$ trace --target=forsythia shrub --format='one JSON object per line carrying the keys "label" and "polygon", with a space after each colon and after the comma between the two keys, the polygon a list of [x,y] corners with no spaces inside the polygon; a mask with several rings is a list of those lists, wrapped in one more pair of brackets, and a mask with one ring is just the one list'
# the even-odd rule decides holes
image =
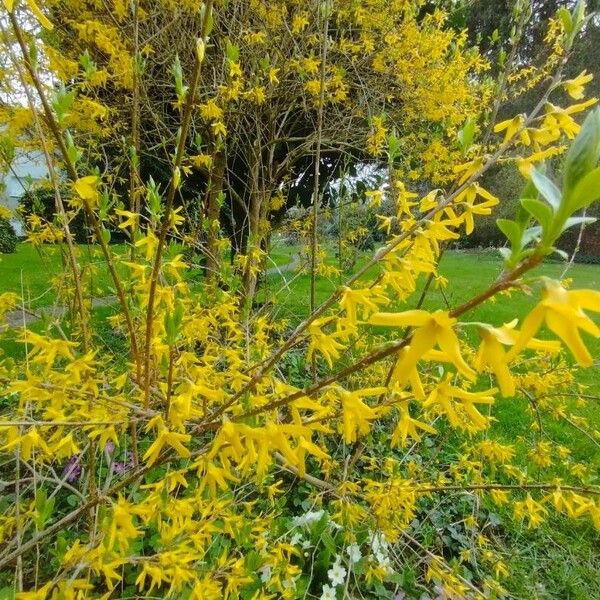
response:
{"label": "forsythia shrub", "polygon": [[[592,109],[581,126],[574,118],[596,102],[582,99],[586,75],[565,82],[561,71],[584,17],[582,5],[552,21],[553,71],[534,110],[494,125],[485,122],[486,108],[463,125],[453,116],[445,124],[459,142],[451,151],[453,180],[419,198],[402,183],[398,139],[376,115],[365,148],[390,166],[390,186],[384,193],[395,211],[378,219],[388,241],[304,321],[291,325],[245,303],[239,273],[226,268],[192,288],[188,265],[169,245],[186,221],[175,201],[189,172],[189,145],[196,119],[220,118],[219,107],[196,102],[200,73],[221,59],[210,46],[214,3],[180,2],[200,23],[192,70],[173,69],[179,122],[175,148],[169,148],[170,182],[166,189],[141,177],[136,152],[130,154],[131,187],[141,200],[138,212],[120,201],[114,186],[123,174],[92,160],[98,132],[76,118],[84,92],[96,86],[134,86],[140,62],[115,43],[115,30],[131,7],[120,0],[111,3],[115,23],[94,22],[86,37],[104,48],[109,66],[100,70],[88,58],[68,63],[68,78],[47,64],[54,24],[34,0],[4,0],[1,26],[12,76],[29,104],[13,109],[45,155],[57,198],[57,218],[30,222],[29,242],[62,240],[71,280],[70,319],[44,331],[18,330],[25,355],[0,360],[2,487],[0,526],[0,583],[21,599],[102,597],[267,598],[418,597],[425,588],[444,598],[502,598],[511,571],[479,504],[533,528],[555,515],[588,521],[600,530],[600,493],[587,468],[570,458],[570,450],[542,435],[541,420],[565,420],[597,444],[598,434],[578,411],[587,396],[574,378],[577,367],[590,368],[594,361],[580,332],[598,337],[600,330],[588,313],[600,311],[600,293],[534,275],[564,230],[587,222],[581,212],[600,197],[600,112]],[[419,279],[443,281],[436,268],[446,243],[473,232],[478,215],[489,215],[500,201],[477,183],[479,176],[499,160],[516,162],[527,181],[515,218],[497,222],[507,239],[502,274],[464,304],[428,312],[415,295]],[[97,332],[68,222],[76,213],[84,213],[113,282],[118,307],[109,318],[118,340],[108,349]],[[518,460],[524,449],[497,438],[492,426],[498,406],[526,398],[522,417],[538,435],[527,449],[528,467]],[[510,293],[514,303],[527,290],[539,300],[522,322],[470,322],[469,312],[498,295]],[[469,546],[445,547],[424,533],[430,512],[450,498]],[[469,94],[446,77],[412,105],[407,120],[448,116],[437,96],[447,94],[453,104]],[[286,3],[252,1],[240,3],[301,33],[315,15],[286,9]],[[368,17],[362,2],[324,2],[316,14],[341,28]],[[116,226],[131,233],[129,252],[119,255],[111,249],[109,227]],[[544,158],[565,152],[561,179],[556,181],[543,168]],[[418,55],[390,55],[410,78]],[[60,198],[62,173],[68,178],[72,195],[66,208]],[[19,304],[14,294],[0,296],[0,314]],[[269,43],[248,23],[247,37],[255,44]],[[136,19],[148,18],[148,5],[133,1]],[[292,377],[291,358],[299,356],[306,370]],[[409,551],[419,558],[410,574],[402,557]],[[419,9],[421,2],[392,2],[398,10]],[[217,119],[214,126],[226,147],[227,130]],[[389,35],[391,47],[403,43],[400,31]],[[574,101],[558,106],[561,89]],[[343,81],[330,85],[343,97]],[[104,114],[100,103],[88,119]],[[318,76],[311,89],[324,91]],[[238,258],[242,272],[249,256]]]}

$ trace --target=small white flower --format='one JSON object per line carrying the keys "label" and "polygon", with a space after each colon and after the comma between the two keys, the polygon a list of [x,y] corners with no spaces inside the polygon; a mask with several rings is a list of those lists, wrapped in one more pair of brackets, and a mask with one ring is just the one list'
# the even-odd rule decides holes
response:
{"label": "small white flower", "polygon": [[346,553],[347,553],[352,564],[356,563],[360,560],[362,556],[360,548],[357,544],[350,544],[346,549]]}
{"label": "small white flower", "polygon": [[320,598],[320,600],[336,600],[336,593],[335,588],[328,586],[330,585],[324,584],[322,590],[322,594]]}
{"label": "small white flower", "polygon": [[311,542],[308,540],[304,540],[301,545],[302,549],[305,550],[309,549],[311,546]]}
{"label": "small white flower", "polygon": [[293,518],[293,522],[295,526],[306,526],[312,523],[317,522],[321,519],[324,513],[324,510],[320,510],[316,511],[310,511],[300,516]]}
{"label": "small white flower", "polygon": [[300,533],[296,533],[291,537],[290,542],[290,544],[294,546],[298,545],[302,540],[303,539],[301,534]]}
{"label": "small white flower", "polygon": [[259,569],[259,570],[261,581],[264,583],[268,583],[270,580],[272,571],[271,566],[267,565],[266,565]]}
{"label": "small white flower", "polygon": [[283,581],[283,588],[286,589],[296,589],[296,579],[299,577],[294,577],[296,578],[288,579]]}
{"label": "small white flower", "polygon": [[340,563],[336,561],[331,569],[328,570],[328,576],[333,586],[342,585],[344,582],[347,571]]}

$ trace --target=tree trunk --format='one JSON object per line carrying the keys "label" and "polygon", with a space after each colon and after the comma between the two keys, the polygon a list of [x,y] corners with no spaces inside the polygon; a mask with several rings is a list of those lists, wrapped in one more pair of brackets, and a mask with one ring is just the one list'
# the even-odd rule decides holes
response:
{"label": "tree trunk", "polygon": [[218,274],[220,269],[220,251],[219,246],[220,218],[220,206],[219,197],[222,192],[226,163],[224,156],[220,153],[215,154],[209,184],[209,188],[207,196],[206,217],[206,225],[207,229],[206,240],[206,244],[204,248],[206,275],[208,279],[214,280]]}

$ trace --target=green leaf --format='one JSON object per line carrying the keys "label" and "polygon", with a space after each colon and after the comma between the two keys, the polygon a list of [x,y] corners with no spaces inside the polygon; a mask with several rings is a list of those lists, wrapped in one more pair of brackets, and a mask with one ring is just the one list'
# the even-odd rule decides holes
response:
{"label": "green leaf", "polygon": [[75,100],[76,96],[76,90],[67,91],[66,87],[62,83],[56,90],[51,102],[53,108],[58,122],[62,124],[64,120]]}
{"label": "green leaf", "polygon": [[577,184],[573,192],[569,197],[568,204],[569,213],[573,213],[582,208],[589,206],[600,198],[600,167],[597,167],[586,175]]}
{"label": "green leaf", "polygon": [[557,11],[557,15],[561,22],[567,34],[571,34],[573,30],[573,22],[572,17],[568,9],[563,7]]}
{"label": "green leaf", "polygon": [[471,146],[472,145],[475,133],[475,121],[469,117],[466,122],[462,129],[458,132],[457,136],[464,154],[468,151]]}
{"label": "green leaf", "polygon": [[567,219],[562,229],[564,231],[569,228],[579,225],[584,224],[590,224],[596,222],[597,219],[593,217],[573,217],[568,219]]}
{"label": "green leaf", "polygon": [[523,234],[523,238],[522,243],[524,247],[532,241],[541,237],[542,232],[542,228],[538,226],[534,226],[527,229]]}
{"label": "green leaf", "polygon": [[542,226],[545,231],[552,222],[553,216],[552,210],[548,205],[537,199],[526,198],[521,200],[521,204]]}
{"label": "green leaf", "polygon": [[238,62],[240,53],[240,49],[239,45],[232,44],[230,40],[227,38],[225,42],[226,46],[226,55],[228,60],[234,63]]}
{"label": "green leaf", "polygon": [[336,544],[334,539],[328,530],[324,530],[321,536],[321,540],[326,548],[333,554],[336,552]]}
{"label": "green leaf", "polygon": [[505,261],[507,261],[511,258],[512,254],[511,250],[509,248],[505,247],[500,247],[502,248],[498,248],[498,251]]}
{"label": "green leaf", "polygon": [[595,109],[588,115],[583,124],[579,133],[571,145],[565,159],[564,175],[563,180],[563,190],[568,200],[567,203],[570,206],[571,193],[585,176],[596,167],[600,154],[600,110]]}
{"label": "green leaf", "polygon": [[322,534],[325,530],[328,524],[329,518],[329,514],[324,510],[323,514],[317,523],[314,525],[312,533],[311,539],[316,546]]}
{"label": "green leaf", "polygon": [[106,229],[107,228],[102,228],[101,233],[103,241],[107,244],[109,244],[111,239],[111,234],[110,230]]}
{"label": "green leaf", "polygon": [[531,179],[539,193],[547,200],[555,211],[559,209],[561,202],[561,192],[551,180],[534,167],[531,171]]}
{"label": "green leaf", "polygon": [[259,65],[262,71],[264,72],[268,71],[268,70],[270,66],[270,59],[268,55],[264,57],[259,61]]}
{"label": "green leaf", "polygon": [[521,246],[522,231],[518,224],[514,221],[507,219],[497,219],[496,223],[498,227],[511,243],[512,248],[520,248]]}
{"label": "green leaf", "polygon": [[388,135],[388,160],[389,164],[393,164],[396,159],[400,156],[401,152],[401,142],[397,135],[396,131],[394,130]]}
{"label": "green leaf", "polygon": [[252,550],[246,556],[246,566],[250,572],[256,571],[261,565],[263,561],[260,556],[256,551]]}
{"label": "green leaf", "polygon": [[562,259],[567,260],[569,259],[569,254],[564,251],[555,247],[553,247],[552,250],[552,252],[558,254]]}

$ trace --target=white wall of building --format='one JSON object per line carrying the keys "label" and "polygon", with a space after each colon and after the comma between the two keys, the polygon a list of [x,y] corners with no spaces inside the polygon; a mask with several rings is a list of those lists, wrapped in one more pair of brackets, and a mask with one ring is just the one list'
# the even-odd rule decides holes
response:
{"label": "white wall of building", "polygon": [[23,224],[14,211],[17,208],[19,200],[32,184],[47,177],[47,170],[43,154],[40,152],[23,152],[17,151],[11,168],[1,179],[4,185],[4,189],[0,193],[0,204],[6,207],[13,212],[13,218],[11,218],[11,222],[18,236],[25,235]]}

